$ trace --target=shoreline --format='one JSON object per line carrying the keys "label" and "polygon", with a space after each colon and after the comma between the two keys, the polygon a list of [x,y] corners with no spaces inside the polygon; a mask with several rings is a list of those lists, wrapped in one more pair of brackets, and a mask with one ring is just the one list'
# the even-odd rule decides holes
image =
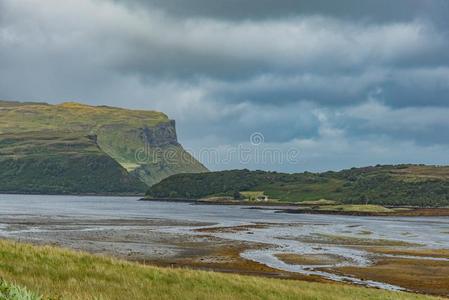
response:
{"label": "shoreline", "polygon": [[298,207],[298,204],[293,203],[289,202],[282,203],[276,202],[247,202],[235,200],[231,200],[213,201],[198,199],[176,198],[142,198],[138,200],[140,201],[157,202],[190,203],[202,205],[226,205],[249,206],[253,206],[276,207]]}
{"label": "shoreline", "polygon": [[[387,212],[351,211],[325,210],[313,209],[315,208],[304,209],[304,206],[298,203],[293,203],[289,202],[285,203],[244,202],[240,201],[211,201],[196,199],[174,198],[142,198],[138,201],[159,202],[188,203],[199,205],[225,205],[248,206],[244,209],[276,209],[276,213],[303,214],[337,215],[352,216],[370,216],[377,217],[375,216],[388,217],[430,217],[449,216],[449,208],[445,207],[434,207],[436,208],[429,207],[425,208],[413,207],[406,207],[410,210]],[[388,208],[405,208],[402,206],[394,207],[389,205]]]}
{"label": "shoreline", "polygon": [[322,211],[318,210],[284,209],[276,212],[278,213],[301,214],[341,215],[348,216],[370,216],[377,217],[375,216],[388,217],[432,217],[449,216],[449,208],[419,208],[417,209],[412,209],[409,211],[383,212],[374,212],[352,211]]}
{"label": "shoreline", "polygon": [[67,196],[88,197],[94,196],[105,197],[141,197],[145,194],[128,193],[130,194],[124,193],[39,193],[29,192],[31,193],[22,192],[0,191],[0,195],[8,195],[41,196]]}
{"label": "shoreline", "polygon": [[361,211],[320,210],[310,206],[299,203],[288,202],[284,203],[272,202],[249,202],[234,200],[211,201],[191,198],[148,198],[142,197],[142,194],[125,194],[103,193],[82,193],[78,194],[74,193],[61,194],[55,193],[42,193],[4,192],[0,191],[0,195],[17,195],[56,196],[97,197],[137,197],[137,201],[183,203],[189,203],[197,205],[215,205],[238,206],[243,206],[247,209],[258,209],[262,210],[267,209],[272,210],[276,210],[276,213],[299,214],[322,215],[360,216],[373,217],[449,217],[449,207],[426,207],[422,208],[418,207],[390,206],[383,206],[387,208],[406,208],[409,210],[401,210],[389,212]]}

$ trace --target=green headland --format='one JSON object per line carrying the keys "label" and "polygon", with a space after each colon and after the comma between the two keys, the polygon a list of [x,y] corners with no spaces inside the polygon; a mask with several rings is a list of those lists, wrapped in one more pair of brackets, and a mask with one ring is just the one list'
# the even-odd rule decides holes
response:
{"label": "green headland", "polygon": [[26,103],[6,101],[0,101],[0,191],[13,193],[102,194],[123,194],[143,193],[150,186],[171,175],[186,172],[192,173],[208,171],[205,167],[184,150],[177,140],[175,122],[162,113],[154,111],[130,110],[105,106],[90,106],[77,103],[65,103],[58,105],[51,105],[44,103]]}

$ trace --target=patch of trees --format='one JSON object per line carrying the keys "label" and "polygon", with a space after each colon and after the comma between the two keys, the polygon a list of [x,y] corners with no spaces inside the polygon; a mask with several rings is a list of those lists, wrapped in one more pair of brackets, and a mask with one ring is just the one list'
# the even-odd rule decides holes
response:
{"label": "patch of trees", "polygon": [[326,198],[349,204],[374,204],[396,206],[409,206],[432,207],[449,205],[449,180],[443,178],[431,179],[420,178],[412,180],[393,171],[405,169],[410,165],[400,165],[398,166],[378,166],[362,168],[355,168],[338,172],[312,173],[308,172],[292,174],[258,171],[238,170],[193,174],[182,174],[174,175],[151,187],[146,195],[157,198],[202,198],[208,196],[230,196],[238,199],[239,191],[267,191],[281,200],[288,197],[293,190],[299,195],[290,201],[301,201],[305,199],[316,199]]}

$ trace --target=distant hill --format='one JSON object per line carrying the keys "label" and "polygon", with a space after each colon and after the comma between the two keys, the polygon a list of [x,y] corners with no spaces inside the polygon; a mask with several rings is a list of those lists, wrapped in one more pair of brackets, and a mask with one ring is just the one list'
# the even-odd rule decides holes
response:
{"label": "distant hill", "polygon": [[236,192],[249,191],[262,191],[271,198],[287,202],[293,202],[310,201],[324,199],[337,201],[341,203],[356,204],[404,205],[425,207],[430,206],[449,206],[449,167],[443,167],[419,165],[385,165],[361,168],[354,168],[337,172],[311,173],[310,172],[291,174],[272,172],[241,170],[236,170],[206,173],[202,174],[180,174],[172,176],[151,187],[147,193],[147,197],[164,198],[200,198],[214,196],[234,196]]}
{"label": "distant hill", "polygon": [[171,175],[184,172],[194,173],[208,171],[205,167],[184,150],[177,140],[175,123],[162,113],[153,111],[130,110],[105,106],[90,106],[77,103],[65,103],[58,105],[51,105],[44,103],[0,101],[0,192],[61,193],[142,193],[150,186]]}

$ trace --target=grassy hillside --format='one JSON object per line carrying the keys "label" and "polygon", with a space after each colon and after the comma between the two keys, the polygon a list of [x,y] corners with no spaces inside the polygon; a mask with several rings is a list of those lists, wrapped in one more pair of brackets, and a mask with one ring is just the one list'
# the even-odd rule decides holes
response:
{"label": "grassy hillside", "polygon": [[77,131],[82,131],[88,133],[93,133],[104,126],[114,124],[121,125],[125,124],[134,127],[152,126],[169,121],[167,116],[163,113],[152,111],[130,110],[105,106],[91,106],[70,102],[57,105],[52,105],[44,103],[35,103],[31,102],[25,103],[0,101],[0,109],[2,117],[0,120],[0,134],[5,133],[25,132],[38,130]]}
{"label": "grassy hillside", "polygon": [[397,166],[381,166],[361,168],[355,168],[338,172],[285,174],[283,173],[241,170],[226,171],[203,174],[181,174],[172,176],[153,186],[147,193],[149,197],[168,198],[201,198],[209,196],[225,195],[232,196],[237,192],[248,191],[256,191],[263,192],[271,198],[289,202],[312,201],[322,199],[332,200],[348,204],[410,205],[417,206],[449,206],[449,167],[443,167],[416,165],[399,165]]}
{"label": "grassy hillside", "polygon": [[[95,107],[76,103],[65,103],[58,105],[51,105],[43,103],[25,103],[0,101],[0,173],[0,179],[9,179],[7,183],[0,183],[0,191],[13,190],[19,192],[114,192],[118,190],[122,192],[140,192],[145,189],[140,182],[136,182],[136,178],[149,186],[171,175],[184,172],[203,172],[207,169],[187,153],[178,142],[174,122],[163,113],[151,111],[129,110],[104,106]],[[95,177],[100,185],[95,189],[91,185]],[[59,167],[63,170],[49,171]],[[38,186],[44,186],[40,191]]]}
{"label": "grassy hillside", "polygon": [[[51,247],[40,247],[5,241],[0,241],[0,278],[9,282],[13,282],[47,298],[59,299],[168,299],[312,299],[328,300],[359,299],[393,299],[397,300],[414,299],[437,299],[431,297],[405,293],[390,292],[341,284],[326,284],[245,276],[179,269],[167,269],[143,265]],[[7,298],[5,299],[34,299],[34,298]]]}
{"label": "grassy hillside", "polygon": [[55,194],[64,193],[131,193],[142,192],[148,187],[135,176],[132,176],[118,163],[102,151],[92,139],[72,133],[56,132],[32,132],[28,133],[2,135],[0,141],[0,192],[45,193]]}

